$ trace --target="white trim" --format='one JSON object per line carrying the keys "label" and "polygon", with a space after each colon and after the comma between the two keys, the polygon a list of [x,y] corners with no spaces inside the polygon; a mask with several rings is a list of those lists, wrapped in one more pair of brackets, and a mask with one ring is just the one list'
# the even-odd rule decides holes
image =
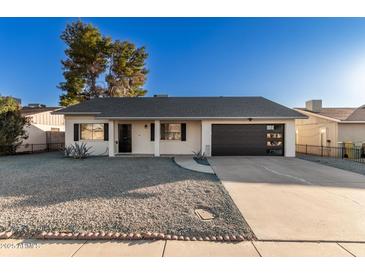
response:
{"label": "white trim", "polygon": [[102,112],[61,112],[63,111],[58,112],[54,111],[56,113],[51,113],[53,114],[72,115],[78,115],[93,114],[91,115],[95,114],[99,114]]}
{"label": "white trim", "polygon": [[365,123],[365,121],[341,121],[338,123],[345,124],[360,124]]}
{"label": "white trim", "polygon": [[254,116],[248,117],[103,117],[99,116],[101,117],[95,117],[95,119],[103,119],[124,120],[209,120],[216,119],[223,120],[238,120],[247,119],[266,120],[278,120],[299,119],[307,119],[307,117],[252,117]]}

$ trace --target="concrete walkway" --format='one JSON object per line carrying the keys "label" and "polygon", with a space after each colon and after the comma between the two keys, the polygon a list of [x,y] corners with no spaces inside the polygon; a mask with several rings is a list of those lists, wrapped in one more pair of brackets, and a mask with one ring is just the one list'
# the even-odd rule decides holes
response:
{"label": "concrete walkway", "polygon": [[233,243],[219,242],[167,241],[163,240],[157,241],[93,241],[51,240],[17,240],[10,239],[6,240],[0,240],[0,256],[18,256],[59,257],[84,257],[95,256],[100,257],[105,256],[110,257],[114,256],[145,257],[206,257],[210,256],[217,257],[233,257],[286,256],[291,257],[302,256],[334,256],[338,257],[359,256],[365,256],[365,243],[360,243],[292,242],[277,242],[251,241]]}
{"label": "concrete walkway", "polygon": [[176,163],[177,164],[181,167],[187,169],[199,172],[214,174],[214,172],[212,168],[210,166],[206,165],[199,164],[191,157],[193,156],[176,156],[174,159]]}

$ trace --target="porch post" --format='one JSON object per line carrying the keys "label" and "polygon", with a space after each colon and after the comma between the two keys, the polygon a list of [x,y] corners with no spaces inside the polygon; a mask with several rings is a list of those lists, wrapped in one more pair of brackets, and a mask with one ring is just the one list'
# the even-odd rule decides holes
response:
{"label": "porch post", "polygon": [[206,156],[209,157],[211,156],[211,123],[208,121],[201,120],[201,150],[203,154],[204,152]]}
{"label": "porch post", "polygon": [[108,124],[109,134],[108,144],[109,150],[109,157],[114,157],[115,155],[115,142],[114,125],[114,121],[110,120],[109,120]]}
{"label": "porch post", "polygon": [[160,120],[155,120],[154,125],[155,123],[154,134],[154,156],[158,157],[159,155],[160,157]]}

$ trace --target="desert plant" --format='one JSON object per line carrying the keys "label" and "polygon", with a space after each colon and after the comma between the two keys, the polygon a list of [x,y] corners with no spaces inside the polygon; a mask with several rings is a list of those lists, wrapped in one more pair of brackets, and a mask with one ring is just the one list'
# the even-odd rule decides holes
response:
{"label": "desert plant", "polygon": [[200,150],[197,152],[193,151],[194,156],[192,157],[196,160],[204,161],[207,160],[205,153]]}
{"label": "desert plant", "polygon": [[82,142],[81,144],[77,143],[71,146],[73,147],[72,152],[71,154],[74,159],[83,159],[87,158],[90,154],[90,149],[93,147],[89,147],[86,145],[87,144]]}
{"label": "desert plant", "polygon": [[70,146],[66,146],[62,149],[62,153],[63,152],[65,157],[69,157],[73,154],[74,146],[72,145],[68,145]]}

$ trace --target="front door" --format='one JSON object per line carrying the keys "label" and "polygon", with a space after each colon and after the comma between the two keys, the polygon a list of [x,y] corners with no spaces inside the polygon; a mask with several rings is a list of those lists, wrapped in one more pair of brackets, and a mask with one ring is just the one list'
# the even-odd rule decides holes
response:
{"label": "front door", "polygon": [[132,148],[131,143],[132,145],[131,128],[131,124],[118,124],[119,140],[118,139],[119,147],[119,153],[130,153],[132,152]]}

